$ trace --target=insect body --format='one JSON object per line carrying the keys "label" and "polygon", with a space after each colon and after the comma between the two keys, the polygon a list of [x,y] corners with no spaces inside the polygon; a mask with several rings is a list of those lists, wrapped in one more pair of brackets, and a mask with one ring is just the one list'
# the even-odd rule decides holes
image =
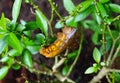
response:
{"label": "insect body", "polygon": [[62,30],[62,32],[58,32],[57,34],[57,38],[52,44],[45,48],[40,49],[40,54],[44,55],[45,57],[50,58],[55,56],[59,54],[64,51],[67,47],[69,43],[69,40],[73,37],[76,32],[76,30],[77,29],[73,28],[64,27]]}

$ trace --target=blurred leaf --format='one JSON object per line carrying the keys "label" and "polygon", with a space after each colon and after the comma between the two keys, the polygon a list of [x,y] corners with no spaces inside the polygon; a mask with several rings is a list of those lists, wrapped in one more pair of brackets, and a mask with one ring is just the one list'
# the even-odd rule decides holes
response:
{"label": "blurred leaf", "polygon": [[95,32],[94,33],[92,36],[92,42],[96,45],[100,44],[99,39],[99,33]]}
{"label": "blurred leaf", "polygon": [[71,53],[69,53],[67,58],[69,59],[74,58],[77,56],[78,50],[75,50]]}
{"label": "blurred leaf", "polygon": [[66,20],[66,25],[69,26],[73,27],[77,27],[77,24],[79,23],[75,22],[75,18],[74,17],[70,17],[70,18]]}
{"label": "blurred leaf", "polygon": [[106,3],[110,1],[111,0],[98,0],[102,3]]}
{"label": "blurred leaf", "polygon": [[101,66],[105,66],[106,65],[105,62],[101,62],[100,64]]}
{"label": "blurred leaf", "polygon": [[95,16],[95,20],[96,20],[98,24],[101,24],[102,20],[102,18],[95,12],[94,11]]}
{"label": "blurred leaf", "polygon": [[48,28],[47,19],[43,13],[41,11],[37,10],[35,11],[36,13],[36,20],[37,26],[41,28],[42,32],[46,35],[47,38],[48,36]]}
{"label": "blurred leaf", "polygon": [[24,25],[20,24],[18,24],[18,26],[16,28],[17,31],[23,31],[26,27]]}
{"label": "blurred leaf", "polygon": [[45,42],[45,36],[42,34],[37,34],[35,37],[34,43],[37,44],[41,45],[41,44]]}
{"label": "blurred leaf", "polygon": [[101,57],[100,51],[95,47],[93,51],[93,56],[94,60],[98,63],[100,63]]}
{"label": "blurred leaf", "polygon": [[68,72],[70,68],[70,66],[66,65],[68,66],[65,66],[62,70],[62,74],[65,76]]}
{"label": "blurred leaf", "polygon": [[18,70],[22,67],[18,64],[13,64],[12,66],[14,70]]}
{"label": "blurred leaf", "polygon": [[5,37],[4,35],[1,39],[0,37],[0,55],[2,53],[8,44],[7,39],[8,39],[7,34]]}
{"label": "blurred leaf", "polygon": [[26,25],[26,29],[24,30],[34,30],[38,28],[38,27],[35,21],[31,21],[31,22],[26,23],[25,27]]}
{"label": "blurred leaf", "polygon": [[83,20],[89,16],[92,11],[92,7],[90,7],[84,11],[80,12],[75,18],[75,22],[78,22]]}
{"label": "blurred leaf", "polygon": [[109,16],[107,13],[107,12],[104,7],[103,4],[99,3],[97,3],[98,8],[100,12],[100,13],[102,16],[104,18]]}
{"label": "blurred leaf", "polygon": [[2,15],[2,16],[0,20],[0,24],[1,30],[6,30],[6,20],[3,12]]}
{"label": "blurred leaf", "polygon": [[9,57],[5,55],[5,56],[0,59],[0,62],[4,63],[4,62],[8,61]]}
{"label": "blurred leaf", "polygon": [[19,52],[17,50],[13,49],[12,49],[8,52],[9,56],[14,57],[19,55]]}
{"label": "blurred leaf", "polygon": [[31,31],[23,31],[23,32],[26,36],[31,37]]}
{"label": "blurred leaf", "polygon": [[25,52],[24,50],[23,57],[22,61],[23,59],[23,63],[32,68],[33,67],[33,63],[32,58],[30,52],[26,50]]}
{"label": "blurred leaf", "polygon": [[2,66],[4,67],[0,68],[0,80],[1,80],[7,75],[9,68],[8,66]]}
{"label": "blurred leaf", "polygon": [[21,54],[23,49],[19,40],[14,33],[11,32],[10,34],[9,32],[8,43],[11,47],[15,49]]}
{"label": "blurred leaf", "polygon": [[99,33],[100,35],[102,32],[97,23],[95,22],[97,21],[91,20],[85,20],[83,24],[85,28],[88,28],[95,32]]}
{"label": "blurred leaf", "polygon": [[26,48],[33,54],[35,55],[36,54],[39,52],[40,46],[27,46]]}
{"label": "blurred leaf", "polygon": [[75,9],[75,6],[73,2],[71,1],[73,0],[63,0],[63,4],[66,10],[70,13]]}
{"label": "blurred leaf", "polygon": [[[89,8],[89,6],[91,6],[93,4],[93,0],[86,0],[86,1],[84,1],[79,4],[78,4],[79,7],[81,4],[82,7],[79,12],[82,12],[85,11],[86,9]],[[67,0],[66,0],[67,1]],[[90,10],[90,9],[89,9]]]}
{"label": "blurred leaf", "polygon": [[115,72],[114,75],[115,75],[114,79],[115,77],[115,82],[120,83],[120,73]]}
{"label": "blurred leaf", "polygon": [[112,3],[109,3],[110,8],[113,12],[118,13],[120,14],[120,5]]}
{"label": "blurred leaf", "polygon": [[55,28],[60,28],[64,27],[64,23],[60,21],[59,21],[55,24]]}
{"label": "blurred leaf", "polygon": [[12,12],[12,17],[13,21],[12,19],[13,23],[16,23],[20,10],[22,2],[22,0],[15,0],[13,5]]}
{"label": "blurred leaf", "polygon": [[89,67],[85,72],[85,74],[90,74],[95,72],[95,68],[93,67]]}

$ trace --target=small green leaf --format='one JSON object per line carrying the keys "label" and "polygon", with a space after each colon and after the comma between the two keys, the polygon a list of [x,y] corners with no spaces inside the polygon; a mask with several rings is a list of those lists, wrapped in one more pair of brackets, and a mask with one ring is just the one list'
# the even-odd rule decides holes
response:
{"label": "small green leaf", "polygon": [[74,58],[77,56],[78,50],[73,51],[75,52],[69,53],[67,58],[69,59]]}
{"label": "small green leaf", "polygon": [[90,74],[95,72],[95,68],[93,67],[89,67],[85,72],[85,74]]}
{"label": "small green leaf", "polygon": [[120,15],[120,5],[112,3],[109,4],[111,10],[116,13],[119,13]]}
{"label": "small green leaf", "polygon": [[65,66],[62,70],[62,74],[65,75],[68,73],[70,66],[66,65],[68,66]]}
{"label": "small green leaf", "polygon": [[64,27],[64,23],[60,21],[59,21],[55,24],[55,28],[60,28]]}
{"label": "small green leaf", "polygon": [[0,80],[1,80],[7,75],[9,68],[8,66],[3,66],[5,67],[0,68]]}
{"label": "small green leaf", "polygon": [[8,43],[11,47],[15,49],[21,54],[23,49],[19,40],[14,33],[11,32],[10,34],[9,32]]}
{"label": "small green leaf", "polygon": [[25,27],[26,25],[26,29],[24,30],[34,30],[38,28],[38,27],[35,21],[31,21],[31,22],[26,23]]}
{"label": "small green leaf", "polygon": [[9,57],[7,56],[5,56],[1,58],[0,61],[1,62],[3,63],[9,60]]}
{"label": "small green leaf", "polygon": [[38,45],[39,44],[40,45],[45,42],[45,36],[42,34],[37,34],[35,37],[34,43]]}
{"label": "small green leaf", "polygon": [[92,36],[92,42],[96,45],[97,45],[101,42],[97,41],[99,40],[99,33],[95,32]]}
{"label": "small green leaf", "polygon": [[29,37],[31,37],[31,31],[23,31],[24,35],[25,35]]}
{"label": "small green leaf", "polygon": [[20,10],[22,2],[22,0],[15,0],[14,5],[13,3],[12,15],[13,23],[16,23]]}
{"label": "small green leaf", "polygon": [[71,1],[73,0],[63,0],[63,4],[66,10],[70,13],[75,9],[75,6],[73,2]]}
{"label": "small green leaf", "polygon": [[41,11],[37,10],[35,11],[36,13],[36,22],[38,26],[38,28],[39,26],[42,31],[46,36],[47,38],[48,36],[48,28],[47,19],[43,13]]}
{"label": "small green leaf", "polygon": [[99,63],[101,59],[101,55],[99,50],[96,48],[94,48],[93,55],[94,60],[98,63]]}
{"label": "small green leaf", "polygon": [[103,4],[99,3],[97,3],[98,8],[100,12],[100,13],[102,16],[104,18],[109,16],[107,13],[107,12],[104,7]]}
{"label": "small green leaf", "polygon": [[19,55],[19,52],[17,50],[13,49],[12,49],[8,52],[9,56],[14,57]]}
{"label": "small green leaf", "polygon": [[23,59],[23,63],[32,68],[33,67],[33,63],[32,58],[30,52],[26,50],[23,54],[24,54],[23,57],[22,61]]}
{"label": "small green leaf", "polygon": [[7,35],[5,36],[3,36],[0,40],[0,55],[2,53],[8,44],[7,39],[8,39]]}
{"label": "small green leaf", "polygon": [[20,24],[18,24],[18,26],[16,28],[17,31],[23,31],[26,27],[24,25]]}
{"label": "small green leaf", "polygon": [[[93,4],[93,0],[88,0],[84,1],[77,5],[80,6],[81,4],[82,7],[79,12],[83,12],[84,11],[88,8]],[[67,1],[68,0],[66,0],[66,1]],[[90,9],[89,8],[89,10],[90,10]]]}
{"label": "small green leaf", "polygon": [[94,8],[90,7],[84,11],[80,12],[75,18],[75,22],[78,22],[83,20],[89,16],[92,11],[92,9]]}
{"label": "small green leaf", "polygon": [[106,3],[110,1],[111,0],[98,0],[102,3]]}
{"label": "small green leaf", "polygon": [[12,66],[14,70],[18,70],[22,67],[18,64],[13,64]]}
{"label": "small green leaf", "polygon": [[1,31],[2,30],[6,30],[6,20],[3,12],[2,15],[2,16],[0,20],[0,27],[2,27]]}
{"label": "small green leaf", "polygon": [[101,66],[105,66],[106,65],[105,62],[101,62],[100,64]]}
{"label": "small green leaf", "polygon": [[40,46],[27,46],[26,48],[33,54],[35,55],[36,54],[39,52]]}
{"label": "small green leaf", "polygon": [[75,22],[75,18],[74,17],[70,17],[70,18],[66,20],[66,25],[69,26],[73,27],[77,27],[77,24],[79,23]]}

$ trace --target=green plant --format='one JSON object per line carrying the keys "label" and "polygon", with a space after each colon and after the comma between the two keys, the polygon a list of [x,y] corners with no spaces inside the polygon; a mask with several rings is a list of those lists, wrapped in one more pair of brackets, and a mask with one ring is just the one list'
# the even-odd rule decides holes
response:
{"label": "green plant", "polygon": [[[120,6],[111,2],[111,0],[86,0],[81,2],[77,5],[75,6],[73,2],[70,0],[63,0],[64,7],[68,13],[69,15],[65,17],[61,16],[58,11],[56,5],[52,0],[48,0],[49,3],[51,7],[51,18],[49,19],[47,18],[34,2],[34,0],[25,0],[26,4],[30,4],[34,8],[36,20],[35,21],[27,22],[23,21],[25,20],[20,20],[20,24],[17,20],[19,15],[22,2],[22,0],[15,0],[12,10],[12,20],[9,19],[5,17],[3,12],[0,21],[0,63],[3,63],[0,67],[0,80],[1,80],[5,77],[11,67],[17,70],[21,68],[19,67],[24,67],[30,71],[30,72],[38,74],[53,75],[57,78],[62,82],[68,81],[69,82],[75,83],[75,81],[69,78],[70,75],[74,67],[77,62],[82,50],[82,45],[85,38],[83,33],[85,29],[89,29],[93,31],[94,32],[91,39],[95,46],[100,48],[94,48],[93,53],[93,58],[96,63],[94,63],[92,67],[90,67],[86,70],[85,74],[95,73],[99,73],[89,82],[91,83],[95,83],[102,79],[105,75],[108,81],[108,82],[112,83],[116,81],[119,82],[119,79],[118,81],[120,70],[118,69],[113,69],[112,66],[113,65],[115,60],[120,54],[120,14]],[[80,37],[79,44],[79,48],[70,53],[67,48],[64,56],[66,56],[59,59],[57,55],[55,58],[55,62],[54,65],[53,65],[50,70],[47,66],[42,66],[44,70],[39,70],[33,67],[33,63],[35,63],[32,58],[32,55],[34,55],[38,53],[40,48],[44,46],[48,46],[48,45],[54,36],[54,34],[52,30],[53,28],[52,23],[54,19],[54,17],[55,13],[59,18],[60,19],[55,25],[56,28],[61,28],[65,26],[63,25],[69,26],[75,28],[79,31]],[[36,30],[39,29],[43,32],[41,33],[37,33],[34,38],[32,38],[31,33],[32,30]],[[48,29],[49,27],[50,29],[50,34],[52,38],[49,38]],[[74,60],[73,61],[72,65],[68,63],[72,60]],[[63,65],[65,65],[60,69],[62,70],[57,70]],[[80,25],[80,29],[78,28]],[[38,64],[41,65],[43,64]]]}

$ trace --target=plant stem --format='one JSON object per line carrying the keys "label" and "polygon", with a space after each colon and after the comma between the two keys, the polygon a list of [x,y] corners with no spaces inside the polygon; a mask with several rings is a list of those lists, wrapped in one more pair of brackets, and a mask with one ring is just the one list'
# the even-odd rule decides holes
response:
{"label": "plant stem", "polygon": [[[120,34],[113,42],[113,44],[108,58],[106,62],[107,66],[110,66],[110,62],[112,58],[112,55],[114,57],[113,53],[115,48],[115,46],[117,42],[120,38]],[[111,64],[113,63],[112,61]],[[115,54],[115,56],[116,56],[116,55]]]}
{"label": "plant stem", "polygon": [[62,17],[57,10],[57,9],[54,2],[52,0],[48,0],[52,8],[52,12],[53,10],[61,20],[62,18]]}
{"label": "plant stem", "polygon": [[110,63],[110,65],[111,67],[113,63],[117,56],[120,51],[120,45],[119,45],[114,55],[113,56],[113,57]]}
{"label": "plant stem", "polygon": [[80,41],[79,47],[77,55],[75,59],[68,72],[66,76],[67,77],[70,75],[76,63],[77,62],[80,55],[82,49],[83,37],[83,28],[81,28],[81,32]]}

